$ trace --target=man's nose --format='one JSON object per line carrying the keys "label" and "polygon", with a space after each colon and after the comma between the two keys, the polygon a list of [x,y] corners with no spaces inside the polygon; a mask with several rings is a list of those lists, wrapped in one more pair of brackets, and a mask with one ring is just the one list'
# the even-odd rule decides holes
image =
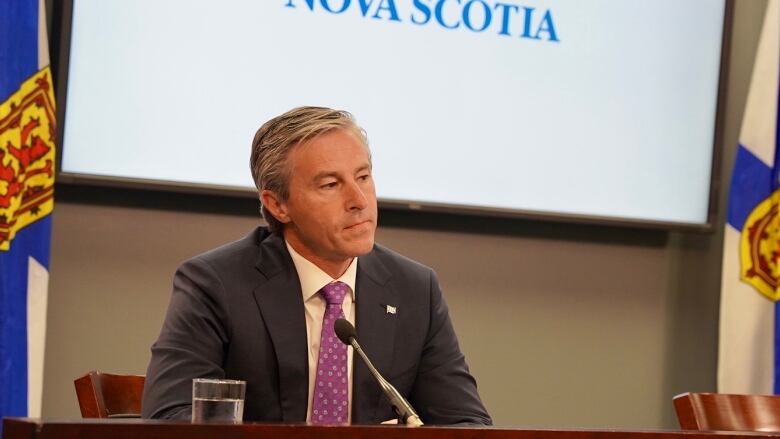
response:
{"label": "man's nose", "polygon": [[358,182],[352,182],[346,185],[346,206],[348,210],[362,210],[366,208],[368,204],[368,199],[364,192],[364,188],[359,185]]}

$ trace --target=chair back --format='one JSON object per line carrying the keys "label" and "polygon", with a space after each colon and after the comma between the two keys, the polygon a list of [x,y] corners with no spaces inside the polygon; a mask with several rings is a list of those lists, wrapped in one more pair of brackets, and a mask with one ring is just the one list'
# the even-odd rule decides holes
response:
{"label": "chair back", "polygon": [[118,375],[103,373],[95,371],[90,372],[74,381],[82,418],[138,418],[141,414],[141,403],[145,377],[136,375]]}
{"label": "chair back", "polygon": [[705,393],[685,393],[673,397],[674,405],[681,428],[687,430],[711,431],[715,430],[728,431],[755,431],[780,432],[780,396],[764,395],[748,395]]}

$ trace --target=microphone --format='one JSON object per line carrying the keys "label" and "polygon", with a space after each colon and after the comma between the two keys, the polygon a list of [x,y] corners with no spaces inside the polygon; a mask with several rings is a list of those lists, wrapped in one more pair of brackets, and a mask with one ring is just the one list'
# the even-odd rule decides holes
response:
{"label": "microphone", "polygon": [[385,395],[389,400],[396,414],[401,422],[409,426],[415,427],[422,426],[423,423],[408,401],[398,392],[396,388],[386,381],[376,369],[366,355],[358,343],[355,327],[348,321],[344,319],[337,319],[334,325],[335,332],[339,339],[345,344],[353,347],[354,351],[357,352],[379,384]]}

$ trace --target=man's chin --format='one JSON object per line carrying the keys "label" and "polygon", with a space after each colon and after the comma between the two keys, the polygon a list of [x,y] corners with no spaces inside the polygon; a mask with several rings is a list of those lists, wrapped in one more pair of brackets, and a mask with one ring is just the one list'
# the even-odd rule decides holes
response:
{"label": "man's chin", "polygon": [[353,240],[348,244],[349,252],[353,257],[358,256],[362,256],[371,252],[373,248],[374,244],[374,239],[373,234],[369,237],[358,240]]}
{"label": "man's chin", "polygon": [[373,237],[371,240],[361,244],[356,250],[356,256],[362,256],[369,253],[373,250],[374,244],[374,242]]}

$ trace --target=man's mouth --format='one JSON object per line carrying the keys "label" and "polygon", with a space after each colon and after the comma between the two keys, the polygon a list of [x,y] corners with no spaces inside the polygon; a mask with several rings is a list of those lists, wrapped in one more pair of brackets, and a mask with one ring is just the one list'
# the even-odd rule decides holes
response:
{"label": "man's mouth", "polygon": [[345,229],[348,230],[355,229],[363,225],[367,224],[371,222],[371,220],[367,220],[359,222],[346,227]]}

